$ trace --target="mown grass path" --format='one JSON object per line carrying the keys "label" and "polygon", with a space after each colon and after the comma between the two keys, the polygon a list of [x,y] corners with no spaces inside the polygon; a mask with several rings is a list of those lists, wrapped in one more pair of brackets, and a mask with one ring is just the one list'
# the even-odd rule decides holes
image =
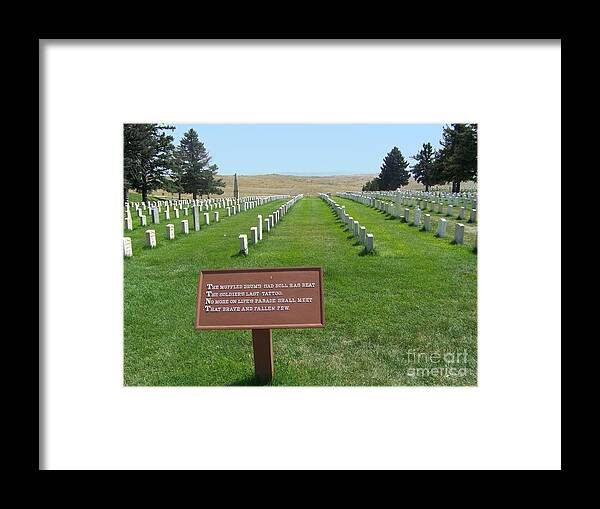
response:
{"label": "mown grass path", "polygon": [[[254,385],[250,331],[197,331],[193,328],[198,271],[203,268],[267,267],[319,265],[323,267],[326,326],[322,329],[273,329],[275,365],[274,385],[474,385],[476,381],[476,257],[467,246],[454,246],[414,229],[400,228],[377,211],[345,199],[348,212],[356,208],[356,216],[375,236],[377,254],[362,256],[362,249],[324,201],[308,196],[297,203],[270,234],[264,233],[264,241],[250,248],[249,257],[239,256],[237,234],[248,232],[258,213],[267,213],[279,206],[274,203],[228,219],[213,229],[209,228],[192,239],[163,240],[158,249],[136,254],[125,262],[125,385]],[[434,360],[416,362],[410,356],[411,351],[424,354],[466,353],[466,376],[453,377],[443,372],[419,376],[410,376],[410,368],[441,368],[447,365]]]}

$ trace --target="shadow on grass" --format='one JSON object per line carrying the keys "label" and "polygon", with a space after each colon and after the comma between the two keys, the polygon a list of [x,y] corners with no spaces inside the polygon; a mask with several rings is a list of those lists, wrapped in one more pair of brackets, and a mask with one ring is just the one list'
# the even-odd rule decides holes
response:
{"label": "shadow on grass", "polygon": [[261,381],[254,375],[248,376],[241,379],[226,385],[231,386],[270,386],[272,383],[266,383]]}
{"label": "shadow on grass", "polygon": [[245,254],[240,251],[238,251],[238,252],[232,255],[231,254],[231,258],[244,258],[249,255],[247,255]]}
{"label": "shadow on grass", "polygon": [[371,250],[373,251],[367,252],[366,247],[358,253],[358,256],[375,256],[377,253],[376,249]]}

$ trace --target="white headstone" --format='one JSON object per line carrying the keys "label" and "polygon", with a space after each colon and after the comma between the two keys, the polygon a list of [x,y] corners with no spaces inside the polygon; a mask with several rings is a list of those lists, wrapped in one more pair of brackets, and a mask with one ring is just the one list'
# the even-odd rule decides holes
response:
{"label": "white headstone", "polygon": [[423,229],[426,231],[430,231],[431,229],[431,214],[425,214],[424,217],[423,225]]}
{"label": "white headstone", "polygon": [[147,219],[145,215],[141,215],[140,218],[140,225],[142,226],[146,226],[147,224]]}
{"label": "white headstone", "polygon": [[219,222],[219,213],[218,211],[214,211],[213,214],[214,222],[217,223]]}
{"label": "white headstone", "polygon": [[174,224],[167,224],[166,227],[166,238],[169,240],[174,240],[175,236]]}
{"label": "white headstone", "polygon": [[204,223],[205,225],[209,225],[210,221],[209,214],[209,212],[204,212]]}
{"label": "white headstone", "polygon": [[364,245],[366,245],[366,228],[363,226],[361,226],[360,229],[360,242]]}
{"label": "white headstone", "polygon": [[256,227],[252,227],[250,228],[251,232],[251,238],[252,244],[257,244],[258,240],[258,228]]}
{"label": "white headstone", "polygon": [[469,223],[472,223],[476,221],[476,208],[475,210],[474,208],[470,210]]}
{"label": "white headstone", "polygon": [[200,225],[199,210],[197,206],[193,206],[192,209],[193,220],[194,228],[195,232],[200,230]]}
{"label": "white headstone", "polygon": [[438,224],[437,233],[436,233],[438,237],[445,237],[446,235],[446,231],[447,221],[445,218],[441,218]]}
{"label": "white headstone", "polygon": [[463,244],[464,242],[464,231],[465,229],[464,224],[458,223],[457,223],[455,231],[455,235],[454,240],[456,244]]}
{"label": "white headstone", "polygon": [[182,233],[186,235],[189,234],[189,224],[188,220],[182,220],[181,223],[182,228],[181,229]]}
{"label": "white headstone", "polygon": [[262,240],[263,236],[263,226],[262,215],[259,214],[257,217],[258,223],[258,239],[259,241]]}
{"label": "white headstone", "polygon": [[132,257],[133,253],[132,252],[132,245],[131,238],[129,237],[124,237],[123,240],[124,257]]}
{"label": "white headstone", "polygon": [[152,248],[156,247],[156,239],[155,230],[146,230],[145,234],[146,236],[146,243],[147,247]]}
{"label": "white headstone", "polygon": [[130,215],[128,214],[125,219],[125,225],[127,230],[129,231],[133,230],[132,223],[132,219]]}
{"label": "white headstone", "polygon": [[366,252],[370,252],[373,251],[374,245],[374,235],[370,233],[366,235]]}
{"label": "white headstone", "polygon": [[247,235],[243,234],[239,234],[240,246],[240,252],[246,255],[248,254],[248,240]]}
{"label": "white headstone", "polygon": [[417,207],[414,211],[413,225],[418,227],[420,224],[420,222],[421,210]]}

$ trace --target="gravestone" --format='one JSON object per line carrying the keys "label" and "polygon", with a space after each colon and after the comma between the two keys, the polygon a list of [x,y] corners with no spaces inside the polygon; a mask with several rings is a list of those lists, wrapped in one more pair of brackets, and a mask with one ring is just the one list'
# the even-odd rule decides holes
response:
{"label": "gravestone", "polygon": [[142,226],[146,226],[147,224],[147,219],[145,215],[141,215],[140,218],[140,225]]}
{"label": "gravestone", "polygon": [[404,211],[404,222],[409,223],[410,214],[410,210],[409,208],[405,208]]}
{"label": "gravestone", "polygon": [[445,237],[446,235],[447,220],[445,218],[441,218],[438,224],[437,233],[435,234],[439,237]]}
{"label": "gravestone", "polygon": [[266,228],[267,233],[271,232],[270,231],[270,220],[269,218],[265,218],[264,221]]}
{"label": "gravestone", "polygon": [[179,209],[175,208],[174,209],[175,218],[178,219],[180,218],[180,213]]}
{"label": "gravestone", "polygon": [[240,248],[240,253],[243,253],[244,255],[248,255],[248,240],[247,235],[243,234],[239,234]]}
{"label": "gravestone", "polygon": [[463,244],[464,242],[464,234],[465,228],[464,224],[458,223],[456,226],[454,240],[456,244]]}
{"label": "gravestone", "polygon": [[132,252],[132,245],[131,238],[129,237],[124,237],[123,240],[124,257],[132,257],[133,253]]}
{"label": "gravestone", "polygon": [[263,226],[262,215],[258,215],[257,217],[258,225],[258,239],[259,241],[262,240],[263,236]]}
{"label": "gravestone", "polygon": [[476,209],[472,208],[470,211],[469,223],[474,223],[476,220]]}
{"label": "gravestone", "polygon": [[219,213],[218,211],[214,211],[213,214],[213,218],[215,223],[218,223],[219,221]]}
{"label": "gravestone", "polygon": [[252,227],[250,228],[251,232],[251,238],[252,244],[257,244],[258,240],[258,228],[256,227]]}
{"label": "gravestone", "polygon": [[189,233],[189,224],[188,220],[182,220],[181,222],[181,226],[182,226],[181,230],[183,234],[188,235]]}
{"label": "gravestone", "polygon": [[153,225],[154,224],[159,224],[160,222],[159,213],[159,209],[155,207],[153,207],[151,212]]}
{"label": "gravestone", "polygon": [[354,237],[358,238],[359,236],[359,230],[360,226],[358,221],[354,220],[356,221],[353,221],[353,233]]}
{"label": "gravestone", "polygon": [[204,223],[205,225],[209,225],[210,223],[209,212],[204,212]]}
{"label": "gravestone", "polygon": [[166,238],[169,240],[174,240],[175,237],[174,224],[167,224],[166,227]]}
{"label": "gravestone", "polygon": [[360,229],[360,240],[361,244],[366,245],[366,228],[363,226],[361,226]]}
{"label": "gravestone", "polygon": [[132,224],[132,220],[130,215],[128,214],[125,219],[125,221],[126,229],[129,231],[133,230]]}
{"label": "gravestone", "polygon": [[366,252],[372,252],[374,248],[374,235],[370,233],[366,235]]}
{"label": "gravestone", "polygon": [[413,225],[418,227],[420,223],[421,210],[417,207],[414,212]]}
{"label": "gravestone", "polygon": [[195,207],[192,207],[193,220],[194,228],[195,232],[200,230],[200,224],[199,211],[197,206],[193,206]]}
{"label": "gravestone", "polygon": [[466,210],[464,206],[459,209],[459,214],[458,218],[462,220],[466,219],[465,218],[465,210]]}
{"label": "gravestone", "polygon": [[423,229],[426,231],[430,231],[431,229],[431,214],[425,214],[424,217],[423,225]]}
{"label": "gravestone", "polygon": [[155,230],[146,230],[145,234],[146,236],[146,244],[148,248],[152,248],[156,247],[156,239]]}

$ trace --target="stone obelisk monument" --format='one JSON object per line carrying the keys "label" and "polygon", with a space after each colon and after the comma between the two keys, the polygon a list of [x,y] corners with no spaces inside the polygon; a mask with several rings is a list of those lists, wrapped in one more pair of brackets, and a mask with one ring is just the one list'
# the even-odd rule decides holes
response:
{"label": "stone obelisk monument", "polygon": [[233,197],[237,200],[239,200],[239,192],[237,178],[237,174],[234,174],[233,193]]}

